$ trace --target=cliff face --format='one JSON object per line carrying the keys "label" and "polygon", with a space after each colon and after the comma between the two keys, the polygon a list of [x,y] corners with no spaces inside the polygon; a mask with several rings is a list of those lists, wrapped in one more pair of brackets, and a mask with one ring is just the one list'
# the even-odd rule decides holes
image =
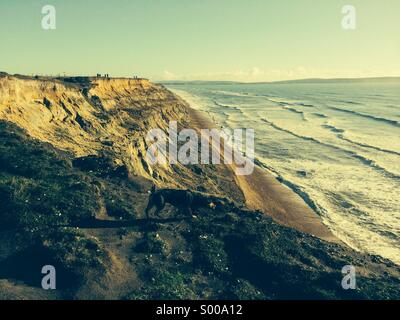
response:
{"label": "cliff face", "polygon": [[[147,81],[116,79],[108,80],[104,79],[84,82],[79,84],[70,84],[59,81],[34,80],[20,79],[12,77],[0,78],[0,118],[13,122],[27,131],[29,135],[42,141],[48,142],[60,149],[71,152],[74,156],[79,157],[98,154],[107,151],[113,154],[115,160],[128,165],[133,172],[150,177],[152,173],[138,157],[138,153],[145,151],[146,146],[143,135],[147,127],[153,125],[158,127],[163,124],[162,117],[179,118],[182,111],[182,103],[161,87],[151,84]],[[157,105],[152,104],[157,100]]]}
{"label": "cliff face", "polygon": [[167,131],[169,121],[176,121],[182,125],[186,124],[187,116],[186,103],[162,86],[151,83],[147,80],[124,79],[86,78],[36,79],[7,76],[0,78],[0,118],[14,123],[25,130],[32,137],[48,143],[61,150],[69,152],[75,157],[83,157],[93,155],[111,157],[116,165],[125,165],[131,176],[139,176],[153,181],[160,186],[183,187],[197,188],[220,194],[218,186],[194,168],[177,164],[173,166],[165,165],[154,166],[148,163],[145,156],[148,145],[145,138],[149,130],[157,128]]}

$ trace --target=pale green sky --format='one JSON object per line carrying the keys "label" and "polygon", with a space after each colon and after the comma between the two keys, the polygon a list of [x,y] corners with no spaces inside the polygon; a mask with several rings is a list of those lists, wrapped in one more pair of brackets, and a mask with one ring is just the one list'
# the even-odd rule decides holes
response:
{"label": "pale green sky", "polygon": [[[400,0],[392,0],[190,0],[0,0],[0,69],[10,73],[71,74],[84,74],[109,73],[113,76],[128,76],[136,74],[156,80],[165,79],[196,79],[262,81],[316,77],[400,76]],[[41,28],[41,7],[47,4],[55,5],[57,12],[57,30],[46,31]],[[342,7],[347,4],[353,5],[357,11],[357,25],[355,30],[346,31],[341,27]]]}

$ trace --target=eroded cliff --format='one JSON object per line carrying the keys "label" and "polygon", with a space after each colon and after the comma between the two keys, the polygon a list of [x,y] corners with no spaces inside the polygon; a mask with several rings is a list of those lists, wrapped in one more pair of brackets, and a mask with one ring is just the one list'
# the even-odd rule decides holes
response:
{"label": "eroded cliff", "polygon": [[84,77],[53,79],[39,79],[10,76],[0,77],[0,118],[14,123],[25,130],[32,137],[52,145],[57,148],[71,153],[74,157],[105,156],[112,158],[116,165],[126,166],[130,175],[144,177],[163,187],[189,188],[221,194],[221,188],[200,169],[193,166],[184,166],[179,164],[153,165],[148,162],[145,155],[149,146],[146,137],[149,130],[157,128],[167,132],[170,121],[176,121],[182,126],[187,125],[188,116],[185,102],[162,86],[143,79],[132,79],[88,78]]}

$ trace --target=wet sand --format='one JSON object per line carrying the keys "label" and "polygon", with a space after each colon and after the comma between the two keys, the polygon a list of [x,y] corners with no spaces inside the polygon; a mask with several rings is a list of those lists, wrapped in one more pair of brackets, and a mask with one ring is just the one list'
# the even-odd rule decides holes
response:
{"label": "wet sand", "polygon": [[[315,236],[328,241],[338,243],[342,243],[323,223],[321,217],[307,205],[301,197],[293,191],[281,183],[271,174],[267,171],[256,166],[252,174],[245,176],[238,176],[234,174],[235,165],[230,165],[235,181],[242,191],[246,200],[246,205],[253,210],[258,210],[270,216],[278,223]],[[188,107],[191,125],[198,129],[215,128],[215,125],[201,112]]]}

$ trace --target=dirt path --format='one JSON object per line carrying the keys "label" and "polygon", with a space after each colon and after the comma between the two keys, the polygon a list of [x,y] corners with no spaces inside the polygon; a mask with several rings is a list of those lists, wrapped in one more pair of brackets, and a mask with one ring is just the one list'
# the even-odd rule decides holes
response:
{"label": "dirt path", "polygon": [[[331,242],[342,243],[323,223],[321,218],[306,204],[302,198],[290,189],[282,184],[271,174],[257,166],[251,175],[243,176],[238,176],[233,174],[234,165],[231,165],[232,173],[235,177],[235,181],[242,191],[246,200],[246,205],[251,209],[260,211],[270,216],[277,222],[281,224],[318,237]],[[215,128],[215,125],[200,112],[189,107],[190,123],[197,129]]]}
{"label": "dirt path", "polygon": [[136,272],[135,267],[132,263],[133,253],[133,245],[137,237],[140,237],[140,233],[132,232],[126,235],[123,235],[120,228],[95,228],[93,229],[80,229],[85,235],[97,238],[102,245],[104,250],[107,252],[110,258],[110,265],[104,274],[95,276],[96,278],[89,281],[87,285],[83,286],[80,291],[76,293],[76,299],[119,299],[127,295],[134,290],[138,288],[138,276]]}

